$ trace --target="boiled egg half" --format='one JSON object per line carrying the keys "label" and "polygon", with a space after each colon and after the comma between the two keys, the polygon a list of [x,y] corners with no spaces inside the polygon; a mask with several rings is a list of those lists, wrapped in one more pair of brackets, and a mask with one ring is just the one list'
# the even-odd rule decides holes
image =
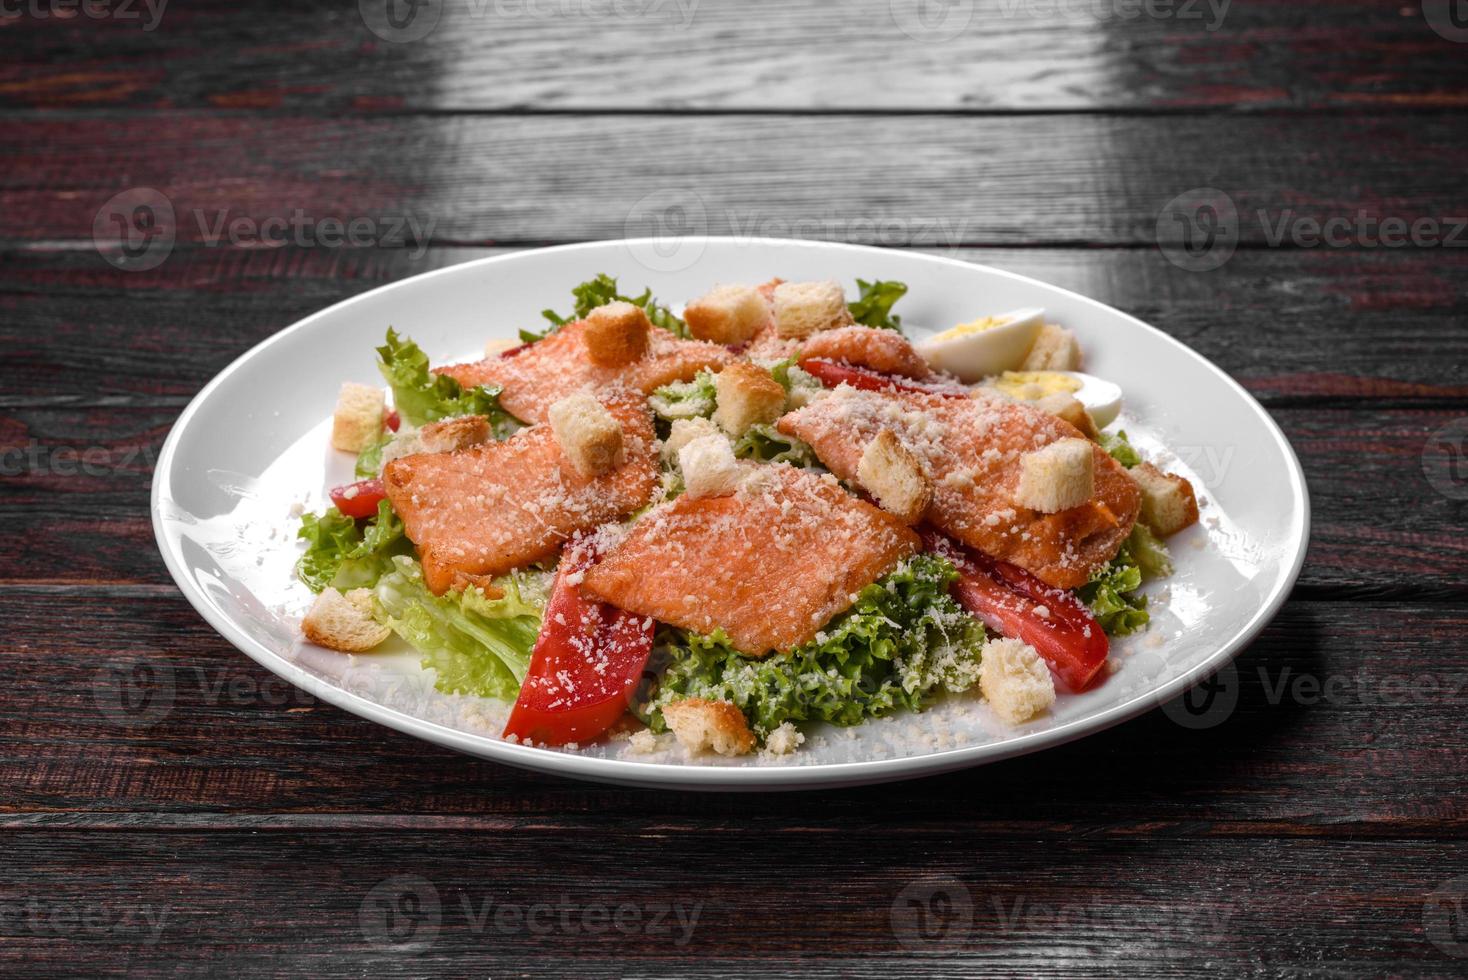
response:
{"label": "boiled egg half", "polygon": [[1019,368],[1035,342],[1043,326],[1044,309],[1028,308],[961,324],[919,342],[916,347],[931,366],[954,375],[965,383],[973,383],[988,377]]}
{"label": "boiled egg half", "polygon": [[1017,400],[1031,402],[1038,401],[1047,396],[1060,393],[1071,395],[1085,407],[1099,428],[1104,428],[1118,417],[1122,404],[1122,391],[1118,385],[1082,372],[1064,371],[1044,371],[1024,372],[1006,371],[992,382],[993,387]]}

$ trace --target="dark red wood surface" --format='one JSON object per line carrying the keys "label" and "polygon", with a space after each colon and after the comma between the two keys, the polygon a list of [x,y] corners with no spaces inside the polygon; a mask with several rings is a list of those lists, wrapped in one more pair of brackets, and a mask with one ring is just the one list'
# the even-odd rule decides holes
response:
{"label": "dark red wood surface", "polygon": [[[982,0],[955,38],[916,40],[897,27],[914,2],[727,3],[623,5],[489,0],[447,6],[428,39],[397,44],[369,33],[356,7],[249,2],[167,5],[151,30],[134,18],[0,13],[0,651],[8,668],[0,710],[0,969],[8,975],[219,973],[282,975],[709,976],[1463,975],[1468,968],[1468,485],[1433,486],[1423,467],[1434,432],[1468,433],[1468,249],[1443,242],[1384,247],[1356,234],[1337,248],[1270,240],[1278,219],[1451,221],[1468,215],[1468,46],[1433,30],[1447,4],[1233,2],[1217,26],[1173,15],[1124,17],[1126,6]],[[1292,600],[1225,678],[1237,704],[1190,725],[1176,705],[1064,748],[964,773],[884,787],[770,797],[653,792],[570,782],[460,757],[375,726],[285,686],[228,646],[178,596],[154,548],[147,507],[153,459],[177,413],[210,377],[251,345],[314,310],[386,282],[505,249],[623,235],[644,196],[672,186],[695,194],[709,232],[787,230],[936,251],[1041,277],[1133,312],[1211,357],[1260,399],[1292,440],[1313,491],[1313,546]],[[256,246],[209,241],[196,215],[265,218],[301,209],[316,217],[413,216],[428,232],[402,247]],[[177,245],[156,269],[125,273],[104,261],[91,236],[99,207],[138,186],[163,192],[179,217]],[[1191,273],[1169,262],[1157,229],[1166,201],[1202,186],[1220,189],[1237,206],[1239,250],[1220,269]]]}

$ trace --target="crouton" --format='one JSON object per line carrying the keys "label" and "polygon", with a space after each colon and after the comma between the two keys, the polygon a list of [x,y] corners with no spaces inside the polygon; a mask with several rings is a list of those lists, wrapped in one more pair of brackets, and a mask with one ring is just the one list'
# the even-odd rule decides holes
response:
{"label": "crouton", "polygon": [[696,439],[707,436],[724,437],[721,431],[711,420],[701,417],[684,419],[675,419],[672,423],[668,438],[662,442],[662,454],[669,459],[676,459],[681,449]]}
{"label": "crouton", "polygon": [[791,722],[784,722],[767,735],[765,748],[770,755],[786,755],[794,753],[800,745],[806,741],[806,737]]}
{"label": "crouton", "polygon": [[783,338],[803,339],[821,331],[852,325],[854,321],[847,305],[844,291],[839,283],[833,280],[815,282],[781,283],[774,290],[773,301],[777,335]]}
{"label": "crouton", "polygon": [[1191,484],[1183,477],[1163,472],[1148,463],[1142,463],[1127,470],[1141,489],[1141,504],[1139,520],[1160,537],[1168,537],[1196,523],[1200,517],[1195,494]]}
{"label": "crouton", "polygon": [[426,424],[419,431],[419,438],[424,450],[431,453],[454,452],[487,442],[492,438],[492,431],[488,417],[481,415],[466,415]]}
{"label": "crouton", "polygon": [[770,306],[757,290],[745,285],[718,285],[711,292],[687,305],[683,317],[692,336],[697,339],[725,345],[736,345],[748,342],[770,318]]}
{"label": "crouton", "polygon": [[343,652],[365,652],[381,644],[391,634],[391,630],[374,619],[372,609],[372,593],[367,589],[356,589],[344,594],[333,588],[327,588],[320,593],[301,623],[302,632],[308,640],[323,647]]}
{"label": "crouton", "polygon": [[741,711],[731,702],[690,698],[667,704],[662,709],[664,719],[680,743],[691,755],[710,750],[726,757],[750,753],[754,748],[755,740]]}
{"label": "crouton", "polygon": [[523,346],[523,342],[515,338],[494,338],[487,341],[484,346],[484,357],[489,358],[498,358],[508,351]]}
{"label": "crouton", "polygon": [[1044,396],[1032,404],[1038,408],[1071,424],[1088,439],[1095,441],[1099,439],[1099,430],[1089,412],[1081,402],[1072,395],[1064,392],[1057,392]]}
{"label": "crouton", "polygon": [[1040,513],[1053,514],[1076,507],[1090,500],[1094,493],[1094,451],[1091,443],[1082,438],[1065,438],[1025,454],[1020,461],[1020,472],[1014,496],[1015,502]]}
{"label": "crouton", "polygon": [[618,301],[594,309],[586,316],[583,337],[588,355],[594,364],[604,367],[615,367],[629,364],[642,358],[647,351],[651,324],[645,310],[630,303]]}
{"label": "crouton", "polygon": [[729,441],[721,433],[696,437],[678,451],[679,466],[683,476],[686,495],[692,499],[725,496],[736,492],[744,475],[744,469],[735,457]]}
{"label": "crouton", "polygon": [[548,413],[551,426],[561,450],[577,474],[588,479],[607,473],[618,465],[623,449],[623,432],[616,419],[596,397],[588,391],[584,390],[563,398],[551,405]]}
{"label": "crouton", "polygon": [[753,424],[774,422],[783,413],[786,402],[786,391],[767,371],[747,361],[740,361],[726,367],[715,378],[717,405],[713,418],[718,425],[732,436],[739,437]]}
{"label": "crouton", "polygon": [[381,389],[355,383],[347,382],[342,385],[333,417],[331,442],[336,449],[349,452],[360,453],[380,437],[383,428],[385,408],[385,393]]}
{"label": "crouton", "polygon": [[868,443],[859,460],[857,474],[862,485],[876,500],[881,507],[911,526],[921,519],[932,499],[932,487],[919,462],[890,430],[883,429]]}
{"label": "crouton", "polygon": [[1079,370],[1082,362],[1081,350],[1073,332],[1053,324],[1045,324],[1021,366],[1021,371],[1062,370]]}
{"label": "crouton", "polygon": [[988,642],[983,648],[980,669],[980,690],[998,716],[1008,724],[1018,725],[1046,711],[1055,701],[1056,695],[1053,678],[1035,648],[1017,639],[1004,638]]}

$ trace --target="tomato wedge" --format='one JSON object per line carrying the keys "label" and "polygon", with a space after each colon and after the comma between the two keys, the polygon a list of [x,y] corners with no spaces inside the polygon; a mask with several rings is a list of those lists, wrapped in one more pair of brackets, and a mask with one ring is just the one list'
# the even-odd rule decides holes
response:
{"label": "tomato wedge", "polygon": [[566,545],[525,679],[503,735],[517,737],[520,741],[552,746],[588,742],[602,735],[626,713],[653,646],[654,620],[583,598],[579,590],[580,574],[595,561],[595,551],[579,537]]}
{"label": "tomato wedge", "polygon": [[396,410],[392,410],[385,416],[384,423],[386,428],[395,433],[399,431],[401,424],[401,418],[399,414]]}
{"label": "tomato wedge", "polygon": [[385,487],[380,479],[369,479],[331,489],[329,494],[330,498],[339,511],[346,516],[359,519],[375,516],[378,511],[378,504],[386,498]]}
{"label": "tomato wedge", "polygon": [[928,550],[951,560],[961,575],[953,590],[958,602],[992,629],[1007,637],[1017,638],[1034,647],[1055,674],[1072,692],[1081,692],[1095,682],[1109,655],[1109,641],[1103,629],[1072,591],[1049,586],[1025,570],[961,547],[941,534],[930,530],[923,535]]}
{"label": "tomato wedge", "polygon": [[822,358],[804,358],[797,363],[800,368],[818,379],[826,387],[836,387],[844,383],[861,390],[878,391],[898,390],[919,392],[955,398],[968,398],[971,394],[968,389],[955,385],[938,385],[919,382],[879,372],[866,368],[840,363]]}

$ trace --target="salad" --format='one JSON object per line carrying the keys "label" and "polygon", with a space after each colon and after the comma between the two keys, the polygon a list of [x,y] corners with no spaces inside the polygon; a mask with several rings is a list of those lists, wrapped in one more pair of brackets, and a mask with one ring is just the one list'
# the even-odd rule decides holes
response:
{"label": "salad", "polygon": [[1047,713],[1059,697],[1105,683],[1111,638],[1144,629],[1150,620],[1142,583],[1172,573],[1164,539],[1199,520],[1190,483],[1145,461],[1119,429],[1120,388],[1084,372],[1077,337],[1036,308],[984,316],[912,343],[894,309],[908,289],[900,282],[859,280],[854,300],[837,281],[719,285],[677,314],[646,292],[624,295],[616,279],[602,275],[573,289],[574,309],[512,342],[490,341],[481,360],[435,367],[417,344],[389,329],[377,357],[386,386],[345,383],[331,424],[334,449],[355,455],[357,481],[330,490],[331,508],[302,518],[298,579],[317,596],[300,627],[307,640],[344,653],[369,654],[395,635],[415,649],[438,690],[510,704],[504,739],[572,749],[615,737],[644,752],[666,732],[689,754],[793,753],[815,723],[849,726],[953,698],[1019,726]]}

